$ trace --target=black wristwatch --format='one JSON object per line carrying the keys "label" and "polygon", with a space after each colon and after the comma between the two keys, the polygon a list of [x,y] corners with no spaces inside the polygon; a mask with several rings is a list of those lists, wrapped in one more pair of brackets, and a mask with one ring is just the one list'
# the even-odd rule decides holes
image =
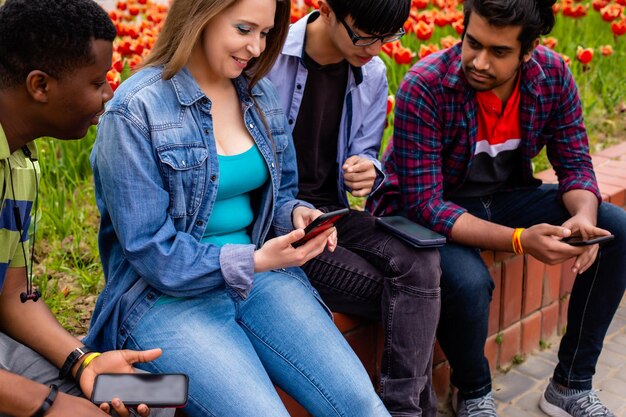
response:
{"label": "black wristwatch", "polygon": [[60,370],[59,375],[59,379],[64,380],[70,373],[72,368],[82,356],[86,354],[91,352],[86,346],[82,346],[75,349],[69,354]]}
{"label": "black wristwatch", "polygon": [[43,417],[50,408],[54,402],[57,396],[58,392],[58,386],[54,384],[50,385],[51,390],[48,395],[45,399],[42,404],[39,408],[31,417]]}

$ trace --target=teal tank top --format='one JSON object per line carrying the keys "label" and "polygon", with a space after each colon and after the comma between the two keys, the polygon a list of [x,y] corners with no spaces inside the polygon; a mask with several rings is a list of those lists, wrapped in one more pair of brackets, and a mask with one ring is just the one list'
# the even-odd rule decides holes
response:
{"label": "teal tank top", "polygon": [[256,145],[244,152],[236,155],[218,155],[220,174],[216,201],[212,210],[201,242],[210,243],[221,246],[225,244],[248,244],[252,243],[247,230],[254,220],[255,215],[252,208],[250,193],[264,184],[270,177],[264,160]]}
{"label": "teal tank top", "polygon": [[[247,230],[254,220],[254,213],[251,205],[250,192],[262,186],[270,177],[263,157],[255,145],[246,151],[240,154],[228,156],[218,155],[219,167],[220,172],[217,197],[201,242],[210,243],[221,246],[228,243],[237,244],[248,244],[252,243]],[[182,298],[169,296],[163,293],[155,305],[161,305],[179,302]]]}

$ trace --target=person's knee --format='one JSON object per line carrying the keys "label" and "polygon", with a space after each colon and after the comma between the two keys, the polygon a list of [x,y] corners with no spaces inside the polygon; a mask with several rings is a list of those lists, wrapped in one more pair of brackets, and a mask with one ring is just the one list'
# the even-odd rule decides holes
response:
{"label": "person's knee", "polygon": [[615,237],[615,241],[622,243],[626,240],[626,210],[609,203],[604,203],[599,207],[598,214],[598,227],[604,228],[611,232]]}
{"label": "person's knee", "polygon": [[354,384],[350,389],[343,392],[343,398],[346,400],[342,406],[343,409],[340,415],[350,417],[388,417],[389,415],[384,406],[372,387],[368,387],[367,389],[357,389]]}
{"label": "person's knee", "polygon": [[597,223],[599,227],[607,230],[615,236],[613,241],[604,246],[604,252],[609,256],[616,256],[620,257],[622,261],[626,261],[626,211],[622,208],[608,203],[604,203],[599,207],[598,214],[598,219]]}
{"label": "person's knee", "polygon": [[436,249],[420,249],[410,248],[402,242],[396,242],[390,249],[395,256],[391,259],[393,269],[396,270],[397,276],[404,285],[424,290],[439,289],[441,273],[441,265],[439,251]]}
{"label": "person's knee", "polygon": [[458,274],[443,274],[441,283],[442,291],[442,303],[443,309],[442,313],[460,312],[467,318],[480,316],[488,312],[494,285],[492,278],[486,268],[469,268]]}

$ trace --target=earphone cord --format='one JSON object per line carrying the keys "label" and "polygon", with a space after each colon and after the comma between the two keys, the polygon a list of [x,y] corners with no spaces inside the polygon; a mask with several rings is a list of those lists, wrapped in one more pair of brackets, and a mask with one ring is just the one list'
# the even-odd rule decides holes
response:
{"label": "earphone cord", "polygon": [[[24,231],[22,222],[18,207],[16,205],[13,207],[16,224],[20,237],[20,241],[25,265],[26,275],[26,289],[29,296],[33,291],[33,285],[32,272],[34,257],[34,250],[36,238],[37,215],[38,207],[38,178],[35,166],[30,154],[30,150],[25,147],[24,152],[32,164],[35,180],[35,194],[33,228],[33,237],[31,245],[31,259],[30,266],[28,265],[25,244],[24,246],[23,233]],[[14,204],[17,202],[11,166],[10,161],[7,160],[9,168],[11,186]]]}

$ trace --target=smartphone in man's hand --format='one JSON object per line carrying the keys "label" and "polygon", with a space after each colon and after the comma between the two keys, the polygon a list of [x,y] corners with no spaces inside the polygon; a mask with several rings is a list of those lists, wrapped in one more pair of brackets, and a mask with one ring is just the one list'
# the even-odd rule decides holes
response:
{"label": "smartphone in man's hand", "polygon": [[118,398],[127,406],[137,406],[141,404],[145,404],[150,407],[166,408],[171,407],[183,407],[187,404],[188,392],[188,376],[184,374],[119,373],[121,374],[97,374],[90,401],[98,405],[110,401],[114,398]]}
{"label": "smartphone in man's hand", "polygon": [[572,246],[586,246],[596,244],[600,244],[608,242],[614,239],[614,235],[606,235],[590,236],[586,238],[580,235],[576,234],[562,239],[561,241],[568,244]]}

